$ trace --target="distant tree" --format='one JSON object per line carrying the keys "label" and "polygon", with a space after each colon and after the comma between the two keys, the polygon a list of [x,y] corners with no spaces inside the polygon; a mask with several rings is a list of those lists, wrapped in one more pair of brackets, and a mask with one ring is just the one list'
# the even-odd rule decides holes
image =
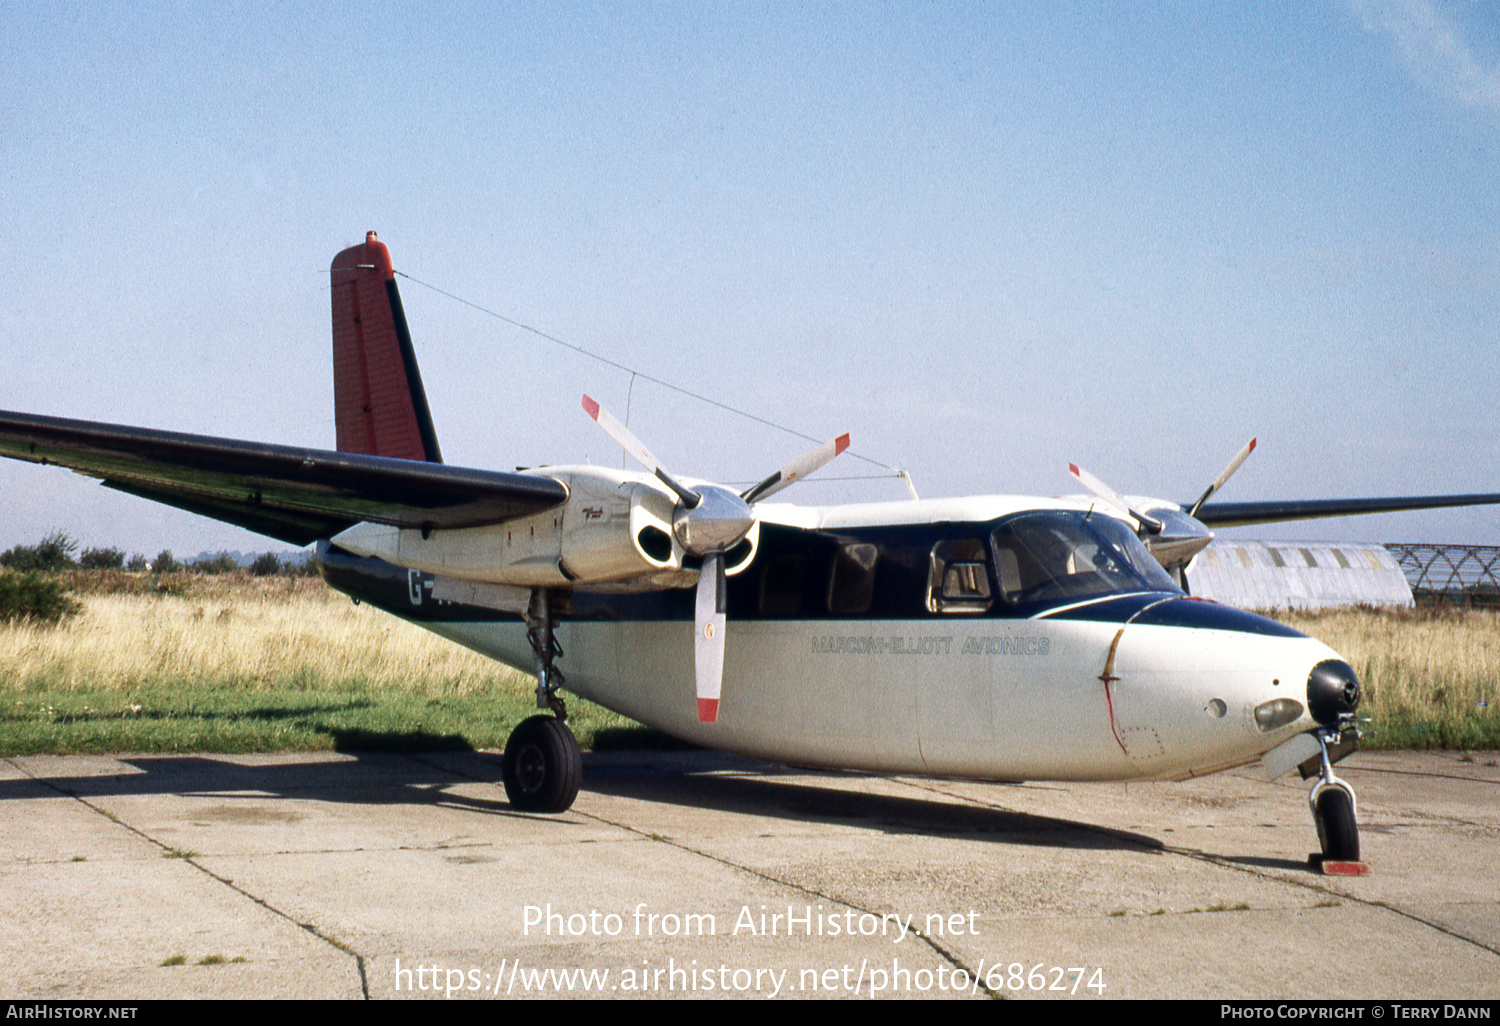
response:
{"label": "distant tree", "polygon": [[237,562],[226,552],[221,552],[213,556],[206,556],[197,560],[191,565],[191,569],[208,574],[218,574],[234,572],[240,568]]}
{"label": "distant tree", "polygon": [[276,554],[267,552],[257,556],[249,567],[251,574],[258,577],[275,575],[283,569],[281,561]]}
{"label": "distant tree", "polygon": [[91,548],[83,550],[78,561],[81,569],[87,570],[120,569],[125,565],[125,553],[117,548]]}
{"label": "distant tree", "polygon": [[145,571],[148,567],[148,563],[145,556],[139,553],[135,553],[130,556],[126,566],[126,570],[137,571]]}
{"label": "distant tree", "polygon": [[32,621],[50,623],[58,623],[75,615],[82,610],[82,605],[72,597],[71,588],[54,577],[35,571],[0,574],[0,622],[17,621]]}
{"label": "distant tree", "polygon": [[152,570],[157,573],[172,573],[181,570],[181,565],[169,550],[162,550],[156,557],[151,566]]}
{"label": "distant tree", "polygon": [[39,571],[50,572],[74,568],[76,564],[73,555],[79,543],[61,530],[54,530],[35,546],[17,546],[0,554],[0,566],[23,572]]}

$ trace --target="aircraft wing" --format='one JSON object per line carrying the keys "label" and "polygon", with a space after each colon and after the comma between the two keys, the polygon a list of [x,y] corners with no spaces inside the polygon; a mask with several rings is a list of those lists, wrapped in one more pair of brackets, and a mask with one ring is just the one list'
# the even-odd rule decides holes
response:
{"label": "aircraft wing", "polygon": [[547,509],[564,501],[569,493],[562,483],[540,476],[462,468],[438,463],[300,448],[0,411],[0,456],[73,469],[112,488],[226,522],[299,546],[331,536],[363,520],[405,527],[457,528],[493,523]]}
{"label": "aircraft wing", "polygon": [[1500,504],[1500,493],[1459,495],[1257,502],[1206,503],[1196,512],[1196,519],[1209,527],[1231,527],[1379,513],[1494,504]]}

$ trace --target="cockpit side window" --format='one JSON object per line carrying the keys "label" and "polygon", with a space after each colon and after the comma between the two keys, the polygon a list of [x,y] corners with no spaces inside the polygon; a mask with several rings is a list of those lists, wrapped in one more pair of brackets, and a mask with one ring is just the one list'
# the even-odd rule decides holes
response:
{"label": "cockpit side window", "polygon": [[977,539],[956,539],[937,542],[931,552],[927,596],[928,611],[946,613],[983,612],[989,609],[992,603],[989,563],[983,542]]}

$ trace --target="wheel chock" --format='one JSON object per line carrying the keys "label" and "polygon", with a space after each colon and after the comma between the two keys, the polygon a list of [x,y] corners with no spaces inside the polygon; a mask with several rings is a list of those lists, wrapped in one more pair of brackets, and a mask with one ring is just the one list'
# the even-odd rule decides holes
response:
{"label": "wheel chock", "polygon": [[1350,861],[1326,859],[1321,853],[1314,853],[1309,855],[1309,864],[1320,870],[1323,875],[1338,876],[1362,876],[1369,875],[1371,871],[1370,867],[1367,863],[1360,861]]}

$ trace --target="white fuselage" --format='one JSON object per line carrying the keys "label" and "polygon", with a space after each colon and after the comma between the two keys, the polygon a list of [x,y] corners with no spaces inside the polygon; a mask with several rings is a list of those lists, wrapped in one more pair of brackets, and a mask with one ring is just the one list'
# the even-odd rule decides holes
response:
{"label": "white fuselage", "polygon": [[[604,615],[559,616],[555,629],[568,690],[653,727],[702,746],[804,765],[1012,780],[1175,779],[1249,763],[1296,734],[1318,727],[1305,705],[1311,668],[1338,655],[1321,643],[1249,614],[1184,598],[1170,580],[1139,569],[1152,561],[1130,531],[1090,501],[989,497],[819,508],[765,503],[757,507],[759,540],[736,567],[744,617],[729,614],[719,721],[702,724],[696,715],[693,622],[661,605],[650,612],[622,605]],[[643,475],[593,468],[557,468],[546,473],[568,483],[573,499],[558,511],[494,528],[423,533],[364,525],[334,540],[346,549],[410,569],[414,607],[391,607],[445,636],[526,672],[536,666],[523,621],[530,587],[558,587],[611,594],[691,588],[697,576],[675,543],[654,553],[640,547],[643,527],[668,521],[670,509],[660,484]],[[878,600],[866,616],[833,616],[835,580],[809,570],[799,615],[766,613],[765,598],[776,559],[805,551],[808,568],[834,549],[864,540],[892,564],[890,580],[912,599],[903,616],[882,615]],[[1026,604],[1024,563],[1048,559],[1053,580],[1145,580],[1137,589]],[[943,604],[944,553],[982,580],[984,610]],[[1013,556],[1003,551],[998,527],[1027,517],[1054,518],[1067,529],[1011,539]],[[421,603],[442,600],[487,606],[497,614],[457,620],[425,615]],[[1049,555],[1026,546],[1064,540],[1070,531],[1099,543]],[[969,539],[969,556],[957,557],[954,538]],[[597,568],[591,580],[577,579],[583,567]],[[1263,715],[1279,699],[1282,716]]]}
{"label": "white fuselage", "polygon": [[[1136,623],[1123,628],[1108,688],[1101,678],[1119,624],[1046,618],[1033,620],[730,622],[720,720],[701,724],[695,715],[691,623],[560,623],[557,628],[569,690],[605,707],[701,746],[802,765],[1010,780],[1182,779],[1241,765],[1315,724],[1306,713],[1274,731],[1262,732],[1254,720],[1255,707],[1283,697],[1300,701],[1311,667],[1338,654],[1317,640]],[[533,658],[521,623],[429,623],[429,629],[528,672]]]}

